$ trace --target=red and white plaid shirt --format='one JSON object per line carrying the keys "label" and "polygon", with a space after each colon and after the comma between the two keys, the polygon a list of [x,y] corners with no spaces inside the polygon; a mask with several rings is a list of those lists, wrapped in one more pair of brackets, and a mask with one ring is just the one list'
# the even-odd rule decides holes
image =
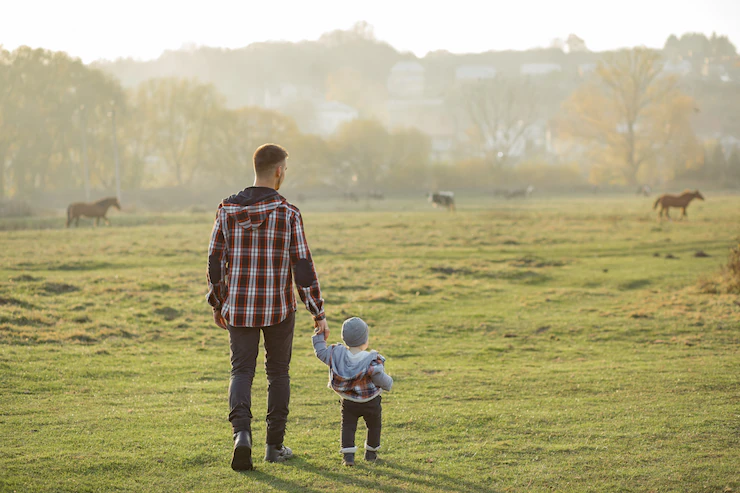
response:
{"label": "red and white plaid shirt", "polygon": [[284,320],[297,307],[292,283],[294,276],[301,299],[317,321],[324,318],[323,303],[319,284],[304,231],[303,223],[300,211],[277,192],[272,193],[263,189],[248,188],[244,191],[258,190],[258,201],[251,203],[236,195],[224,201],[219,207],[216,217],[209,247],[208,291],[207,300],[215,308],[219,308],[227,323],[233,327],[262,327],[274,325]]}

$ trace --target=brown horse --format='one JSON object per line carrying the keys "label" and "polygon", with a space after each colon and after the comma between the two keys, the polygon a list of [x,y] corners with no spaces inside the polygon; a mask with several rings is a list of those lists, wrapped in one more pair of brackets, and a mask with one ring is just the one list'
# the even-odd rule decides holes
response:
{"label": "brown horse", "polygon": [[84,203],[80,202],[69,204],[67,211],[67,221],[66,226],[69,227],[72,221],[75,220],[75,226],[79,226],[79,217],[83,216],[95,219],[95,225],[97,226],[101,217],[108,226],[110,223],[106,216],[108,210],[111,206],[115,207],[120,211],[121,207],[117,197],[109,197],[97,201],[93,203]]}
{"label": "brown horse", "polygon": [[694,198],[704,200],[704,198],[698,190],[691,191],[687,190],[678,196],[667,194],[661,195],[654,204],[654,210],[659,204],[661,205],[660,214],[661,219],[665,210],[666,217],[670,219],[669,212],[669,207],[682,208],[682,218],[687,217],[686,210],[687,207]]}

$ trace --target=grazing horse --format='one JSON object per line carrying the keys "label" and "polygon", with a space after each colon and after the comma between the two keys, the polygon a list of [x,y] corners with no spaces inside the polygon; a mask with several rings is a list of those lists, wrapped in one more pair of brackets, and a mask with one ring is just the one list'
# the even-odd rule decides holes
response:
{"label": "grazing horse", "polygon": [[698,190],[691,191],[687,190],[678,196],[667,194],[661,195],[656,201],[653,208],[656,209],[659,204],[661,205],[660,214],[661,219],[665,210],[666,217],[670,219],[669,212],[669,207],[682,208],[682,217],[687,217],[686,210],[687,207],[694,198],[704,200],[704,198]]}
{"label": "grazing horse", "polygon": [[106,216],[108,210],[111,206],[115,207],[120,211],[121,207],[117,197],[109,197],[97,201],[93,203],[84,203],[80,202],[69,204],[67,211],[67,221],[66,226],[69,227],[72,221],[75,220],[75,226],[79,226],[79,217],[83,216],[95,219],[95,225],[97,226],[101,217],[108,226],[110,223]]}

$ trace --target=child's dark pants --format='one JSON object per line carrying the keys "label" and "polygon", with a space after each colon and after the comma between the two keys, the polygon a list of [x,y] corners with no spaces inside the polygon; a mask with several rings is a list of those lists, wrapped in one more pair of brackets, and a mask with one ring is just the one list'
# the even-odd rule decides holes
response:
{"label": "child's dark pants", "polygon": [[341,399],[341,444],[342,448],[351,448],[355,446],[355,435],[359,417],[363,417],[367,428],[367,436],[366,441],[369,447],[376,448],[380,446],[382,406],[381,405],[381,396],[380,395],[367,402],[356,402],[345,399]]}

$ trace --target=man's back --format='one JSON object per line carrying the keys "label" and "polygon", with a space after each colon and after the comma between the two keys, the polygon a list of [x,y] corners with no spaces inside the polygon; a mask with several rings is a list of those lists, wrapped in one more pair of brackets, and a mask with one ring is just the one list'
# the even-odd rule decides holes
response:
{"label": "man's back", "polygon": [[318,282],[304,232],[300,211],[275,190],[267,187],[249,187],[223,201],[218,210],[209,249],[209,278],[213,287],[209,295],[209,302],[215,306],[219,306],[226,321],[233,327],[262,327],[278,324],[297,308],[292,286],[294,276],[302,299],[313,316],[321,316],[323,304]]}

